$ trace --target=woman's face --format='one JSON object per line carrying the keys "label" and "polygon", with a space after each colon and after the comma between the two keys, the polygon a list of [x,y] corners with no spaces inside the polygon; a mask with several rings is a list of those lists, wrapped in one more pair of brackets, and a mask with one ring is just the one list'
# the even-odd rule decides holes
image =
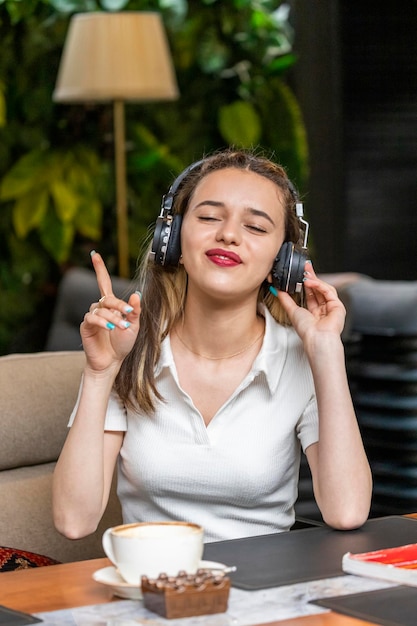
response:
{"label": "woman's face", "polygon": [[196,187],[184,216],[181,231],[182,262],[188,275],[188,290],[197,290],[214,298],[229,299],[250,294],[257,297],[260,286],[269,274],[278,251],[284,240],[285,222],[281,190],[271,180],[252,172],[231,167],[210,173],[203,178]]}

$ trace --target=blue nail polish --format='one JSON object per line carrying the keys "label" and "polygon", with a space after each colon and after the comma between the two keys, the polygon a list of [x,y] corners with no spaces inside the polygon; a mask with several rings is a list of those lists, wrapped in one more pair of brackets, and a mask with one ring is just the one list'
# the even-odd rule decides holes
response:
{"label": "blue nail polish", "polygon": [[269,290],[273,296],[277,297],[278,293],[277,289],[272,285],[270,285],[269,288]]}
{"label": "blue nail polish", "polygon": [[90,255],[92,258],[96,253],[96,251],[95,250],[91,250]]}
{"label": "blue nail polish", "polygon": [[125,313],[127,313],[127,314],[132,312],[133,311],[133,307],[129,305],[125,306],[124,309]]}
{"label": "blue nail polish", "polygon": [[136,290],[135,293],[136,294],[139,296],[140,300],[142,300],[142,293],[140,291]]}
{"label": "blue nail polish", "polygon": [[109,322],[107,322],[106,327],[110,330],[112,330],[116,327],[115,326],[113,323]]}
{"label": "blue nail polish", "polygon": [[127,321],[124,321],[120,323],[120,327],[123,328],[129,328],[131,324],[131,323]]}

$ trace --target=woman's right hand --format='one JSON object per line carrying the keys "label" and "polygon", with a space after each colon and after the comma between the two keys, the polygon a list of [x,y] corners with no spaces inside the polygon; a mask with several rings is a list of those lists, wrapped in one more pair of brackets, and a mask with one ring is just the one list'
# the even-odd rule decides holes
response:
{"label": "woman's right hand", "polygon": [[139,329],[140,303],[140,295],[136,293],[132,294],[127,302],[117,298],[113,293],[111,279],[101,255],[95,252],[91,256],[101,296],[99,302],[93,303],[85,315],[80,327],[82,341],[87,360],[87,365],[91,370],[99,372],[115,366],[119,368],[124,359],[133,348]]}

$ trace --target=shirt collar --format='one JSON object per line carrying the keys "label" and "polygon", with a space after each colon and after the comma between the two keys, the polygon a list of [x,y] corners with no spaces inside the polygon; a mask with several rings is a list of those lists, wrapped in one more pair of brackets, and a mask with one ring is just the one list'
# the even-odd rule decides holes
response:
{"label": "shirt collar", "polygon": [[288,332],[289,328],[277,323],[265,305],[260,305],[259,312],[265,319],[265,333],[262,347],[253,365],[252,370],[254,376],[262,374],[264,375],[271,394],[275,392],[283,369],[287,353],[288,341]]}
{"label": "shirt collar", "polygon": [[158,376],[164,368],[168,368],[174,366],[174,360],[171,348],[170,338],[168,334],[163,341],[161,345],[161,352],[160,357],[155,369],[155,376]]}

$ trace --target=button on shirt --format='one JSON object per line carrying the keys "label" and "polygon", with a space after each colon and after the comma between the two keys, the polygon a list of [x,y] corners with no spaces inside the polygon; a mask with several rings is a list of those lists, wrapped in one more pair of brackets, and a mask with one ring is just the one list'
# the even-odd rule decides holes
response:
{"label": "button on shirt", "polygon": [[180,387],[169,338],[165,338],[156,372],[156,384],[165,401],[157,401],[155,413],[150,416],[124,407],[115,393],[110,398],[105,426],[106,430],[124,430],[125,434],[118,462],[118,492],[122,506],[124,522],[164,520],[185,520],[201,524],[205,530],[205,542],[279,532],[290,528],[294,520],[294,504],[296,500],[301,446],[304,450],[318,439],[318,415],[312,375],[302,344],[294,329],[277,324],[267,309],[262,309],[266,324],[263,345],[249,373],[207,426],[187,393]]}

